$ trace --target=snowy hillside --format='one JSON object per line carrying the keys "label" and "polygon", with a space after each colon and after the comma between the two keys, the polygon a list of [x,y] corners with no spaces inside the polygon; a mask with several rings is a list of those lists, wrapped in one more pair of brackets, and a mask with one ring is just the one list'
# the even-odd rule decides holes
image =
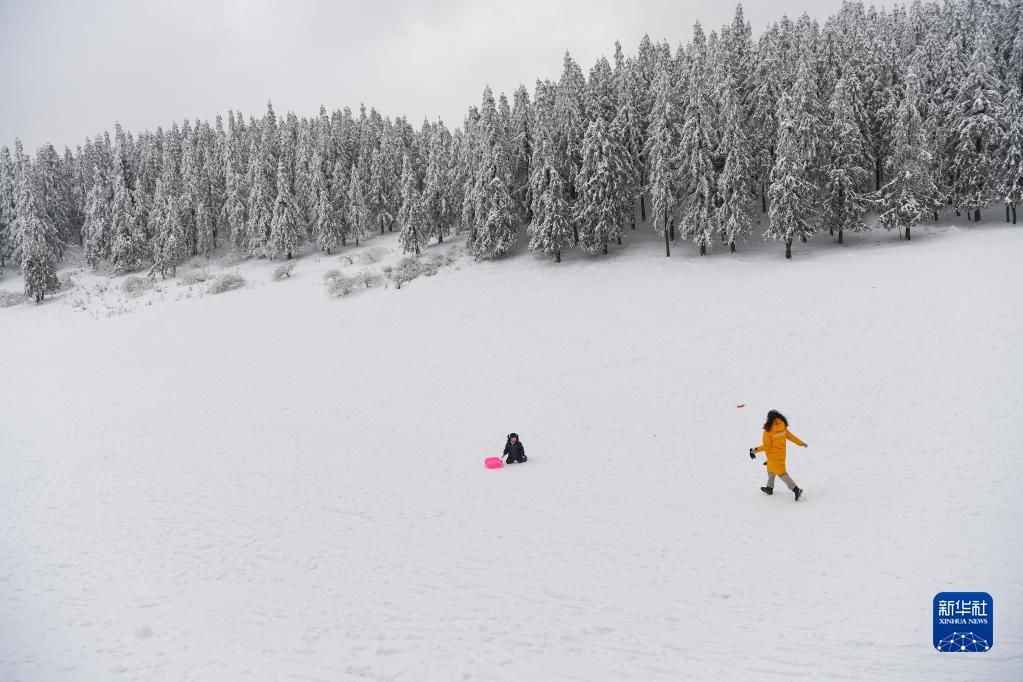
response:
{"label": "snowy hillside", "polygon": [[[213,274],[238,271],[248,285],[216,296],[170,279],[132,298],[113,280],[82,271],[68,292],[0,312],[0,680],[609,680],[752,679],[1017,680],[1023,671],[1023,585],[1019,523],[1023,477],[1020,290],[1023,229],[970,224],[920,228],[910,243],[878,230],[835,245],[825,236],[795,246],[788,262],[779,243],[744,242],[735,255],[716,247],[701,259],[690,244],[663,258],[653,229],[632,232],[604,258],[569,252],[560,266],[522,251],[502,261],[476,263],[452,251],[454,262],[397,290],[377,287],[330,299],[322,280],[325,270],[374,269],[396,260],[396,236],[374,237],[344,263],[336,256],[304,255],[289,279],[273,282],[267,260],[209,266]],[[942,590],[985,590],[996,600],[995,646],[985,654],[944,655],[931,648],[931,599]],[[782,410],[809,449],[789,448],[789,472],[807,492],[798,504],[780,485],[772,498],[760,493],[765,468],[747,458],[769,408]],[[521,434],[530,462],[491,472],[482,467],[512,429]],[[20,289],[9,272],[0,289]]]}

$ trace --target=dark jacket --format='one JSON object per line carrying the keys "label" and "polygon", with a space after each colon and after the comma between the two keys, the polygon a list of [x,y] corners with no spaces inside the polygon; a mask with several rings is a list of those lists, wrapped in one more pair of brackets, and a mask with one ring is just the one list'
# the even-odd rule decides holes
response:
{"label": "dark jacket", "polygon": [[513,462],[522,461],[524,458],[524,448],[522,442],[519,441],[515,443],[507,442],[503,454],[509,462]]}

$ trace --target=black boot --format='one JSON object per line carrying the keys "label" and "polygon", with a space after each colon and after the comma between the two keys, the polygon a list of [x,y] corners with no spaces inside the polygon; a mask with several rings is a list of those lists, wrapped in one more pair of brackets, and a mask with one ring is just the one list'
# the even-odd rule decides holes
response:
{"label": "black boot", "polygon": [[793,488],[794,498],[795,496],[795,501],[799,501],[800,498],[803,492],[803,490],[797,486]]}
{"label": "black boot", "polygon": [[760,488],[762,492],[763,492],[768,495],[773,495],[773,489],[774,488],[765,486]]}

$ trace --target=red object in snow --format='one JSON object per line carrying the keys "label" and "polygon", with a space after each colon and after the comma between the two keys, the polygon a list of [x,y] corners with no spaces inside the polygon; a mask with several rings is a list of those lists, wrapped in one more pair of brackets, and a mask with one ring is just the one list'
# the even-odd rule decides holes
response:
{"label": "red object in snow", "polygon": [[744,403],[737,404],[736,408],[743,408],[745,404],[746,403]]}

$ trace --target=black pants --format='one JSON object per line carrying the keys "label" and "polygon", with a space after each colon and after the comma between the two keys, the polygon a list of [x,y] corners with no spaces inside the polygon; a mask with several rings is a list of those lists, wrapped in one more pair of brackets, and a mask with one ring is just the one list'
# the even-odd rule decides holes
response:
{"label": "black pants", "polygon": [[517,457],[509,453],[507,460],[506,460],[508,464],[519,462],[523,463],[527,461],[526,455],[522,454],[521,456]]}

